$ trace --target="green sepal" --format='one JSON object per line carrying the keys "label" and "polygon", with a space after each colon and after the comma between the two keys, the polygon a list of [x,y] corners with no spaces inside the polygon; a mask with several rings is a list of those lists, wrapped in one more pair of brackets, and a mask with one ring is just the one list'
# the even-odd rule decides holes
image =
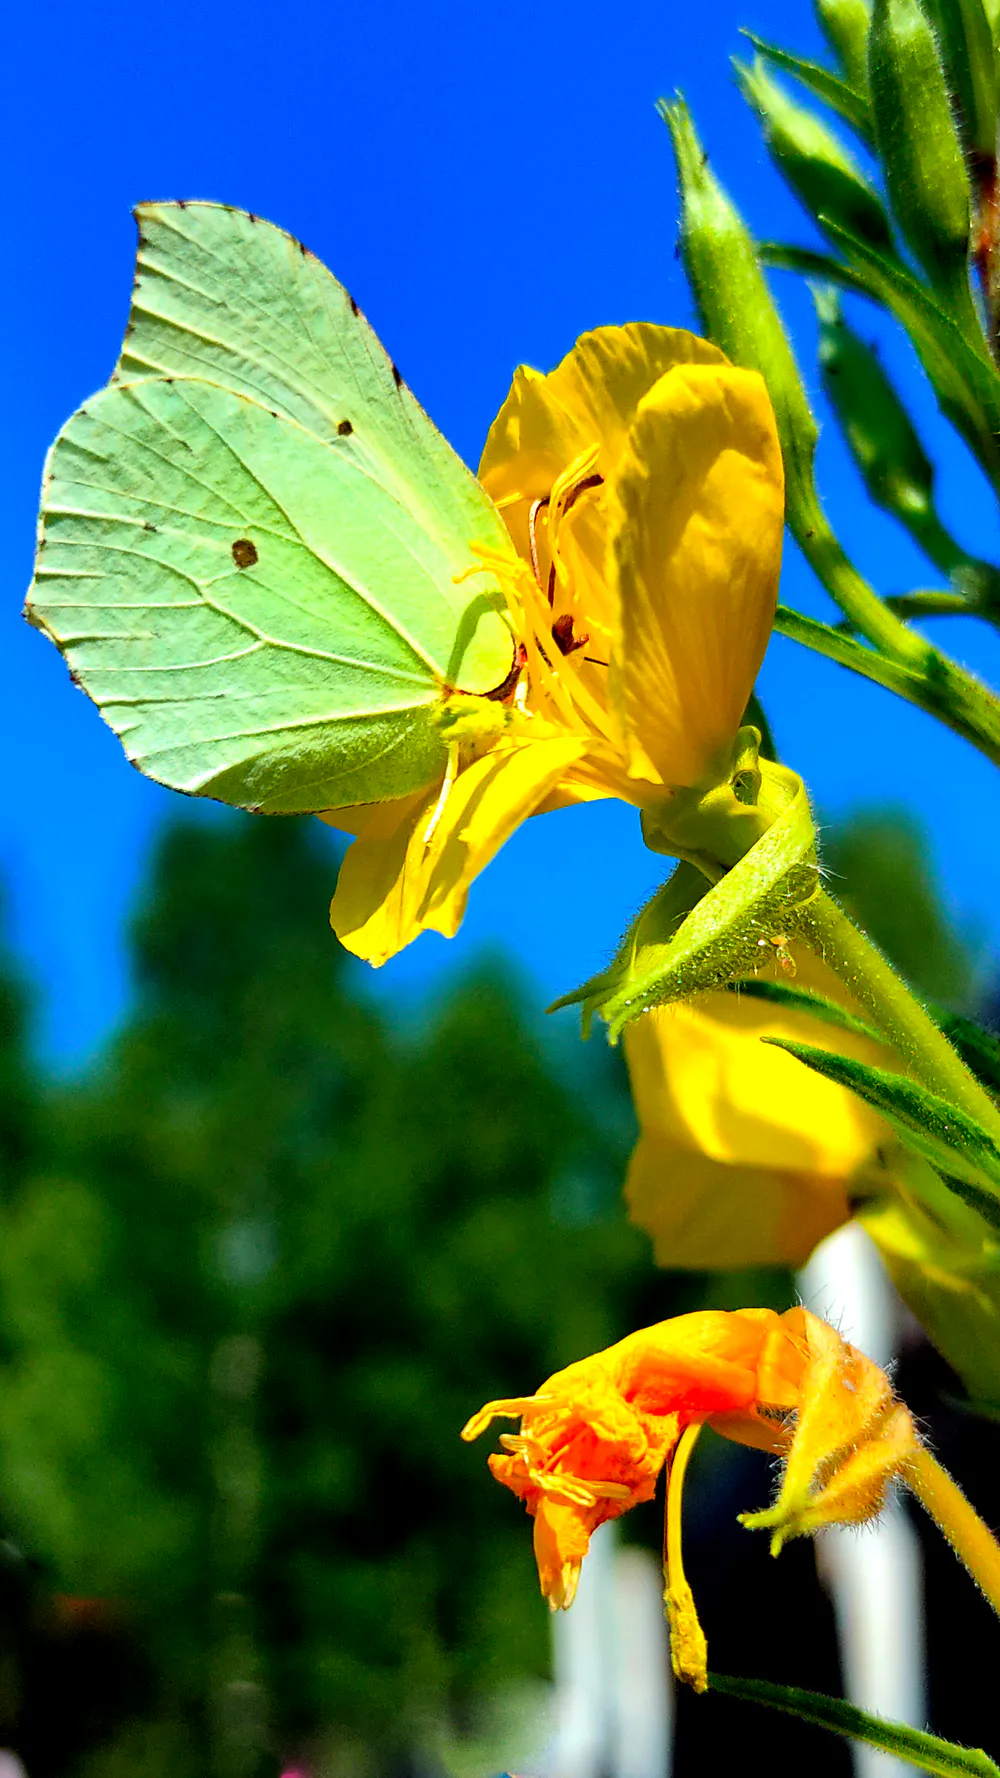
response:
{"label": "green sepal", "polygon": [[751,67],[734,60],[736,76],[744,97],[760,121],[768,151],[786,182],[814,218],[829,215],[849,230],[891,254],[893,247],[890,226],[882,201],[840,139],[812,111],[796,103],[768,73],[762,60],[758,58]]}
{"label": "green sepal", "polygon": [[794,935],[804,911],[817,892],[819,877],[812,820],[804,787],[795,779],[797,788],[783,811],[748,853],[706,890],[691,866],[683,864],[634,921],[608,969],[559,1001],[552,1008],[581,1003],[585,1032],[595,1012],[607,1022],[610,1042],[615,1043],[626,1025],[653,1007],[687,999],[750,974],[783,938]]}
{"label": "green sepal", "polygon": [[805,87],[846,121],[867,144],[873,143],[873,126],[866,94],[823,66],[788,52],[760,38],[751,30],[743,28],[742,35],[746,36],[761,57],[780,70],[793,76]]}
{"label": "green sepal", "polygon": [[870,498],[906,526],[934,565],[947,576],[967,563],[967,557],[942,524],[934,503],[934,470],[909,415],[877,355],[846,321],[837,294],[830,286],[813,286],[812,292],[819,325],[818,356],[825,387]]}
{"label": "green sepal", "polygon": [[839,1028],[879,1043],[885,1042],[876,1029],[833,1000],[814,991],[794,987],[787,983],[760,978],[737,981],[731,984],[731,992],[770,1003],[788,1011],[807,1014]]}
{"label": "green sepal", "polygon": [[982,1750],[965,1748],[904,1724],[889,1721],[839,1699],[759,1679],[734,1678],[709,1673],[708,1690],[770,1707],[893,1755],[939,1778],[1000,1778],[1000,1770]]}
{"label": "green sepal", "polygon": [[667,800],[642,810],[641,823],[644,841],[651,851],[692,862],[711,880],[740,860],[763,835],[797,792],[800,780],[775,762],[760,757],[761,731],[750,724],[738,730],[725,771],[720,780],[707,786],[676,789]]}
{"label": "green sepal", "polygon": [[971,216],[969,181],[934,32],[919,0],[875,0],[868,45],[869,85],[877,144],[895,217],[904,236],[932,282],[964,323],[974,315],[966,270]]}
{"label": "green sepal", "polygon": [[996,149],[997,107],[997,60],[991,26],[981,0],[923,0],[935,29],[949,87],[952,93],[966,150],[971,156],[993,160]]}
{"label": "green sepal", "polygon": [[583,1038],[589,1038],[594,1013],[608,1016],[607,1010],[633,980],[641,984],[646,966],[654,965],[657,957],[667,953],[689,914],[708,893],[711,886],[705,876],[692,864],[682,860],[666,882],[644,906],[629,927],[608,967],[575,990],[556,1000],[546,1011],[554,1012],[573,1005],[581,1005]]}
{"label": "green sepal", "polygon": [[867,91],[868,36],[870,27],[871,0],[814,0],[815,11],[820,26],[850,85],[858,91]]}
{"label": "green sepal", "polygon": [[1000,1147],[973,1117],[908,1077],[812,1046],[768,1036],[760,1041],[783,1049],[825,1077],[853,1091],[886,1119],[902,1140],[932,1165],[951,1188],[995,1229],[1000,1229]]}

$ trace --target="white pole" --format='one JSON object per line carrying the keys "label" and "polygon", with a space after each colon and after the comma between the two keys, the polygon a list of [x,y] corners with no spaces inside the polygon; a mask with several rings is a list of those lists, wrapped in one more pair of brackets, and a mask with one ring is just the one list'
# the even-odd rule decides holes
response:
{"label": "white pole", "polygon": [[662,1603],[663,1584],[660,1563],[646,1550],[620,1547],[616,1526],[608,1523],[595,1533],[581,1576],[576,1599],[568,1612],[555,1614],[552,1621],[555,1688],[555,1733],[535,1772],[537,1778],[670,1778],[673,1705],[668,1638]]}
{"label": "white pole", "polygon": [[[837,1528],[821,1533],[816,1546],[818,1569],[832,1596],[847,1698],[861,1708],[922,1728],[926,1719],[922,1566],[918,1539],[899,1501],[894,1501],[875,1526],[861,1529]],[[858,1225],[850,1223],[823,1242],[799,1277],[804,1305],[833,1324],[851,1343],[884,1368],[891,1364],[896,1345],[897,1307],[895,1296],[873,1246]],[[911,1766],[854,1741],[852,1751],[856,1778],[908,1778]]]}
{"label": "white pole", "polygon": [[617,1551],[614,1574],[615,1636],[613,1683],[614,1712],[609,1778],[670,1778],[673,1731],[673,1692],[668,1633],[664,1614],[662,1565],[648,1550],[629,1547]]}

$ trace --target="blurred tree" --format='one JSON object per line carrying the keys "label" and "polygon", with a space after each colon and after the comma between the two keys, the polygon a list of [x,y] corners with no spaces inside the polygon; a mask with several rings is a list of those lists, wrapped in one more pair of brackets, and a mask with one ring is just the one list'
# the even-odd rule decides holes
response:
{"label": "blurred tree", "polygon": [[[633,1129],[618,1060],[601,1045],[538,1039],[505,969],[483,966],[408,1030],[366,996],[366,977],[327,930],[332,853],[315,824],[230,818],[177,824],[164,833],[133,930],[135,998],[129,1020],[97,1071],[79,1086],[39,1090],[26,1056],[25,997],[0,967],[0,1156],[5,1188],[0,1217],[0,1526],[63,1593],[47,1605],[15,1550],[4,1570],[0,1713],[16,1730],[32,1778],[263,1778],[282,1759],[328,1778],[400,1778],[440,1737],[476,1726],[492,1697],[547,1670],[548,1639],[525,1522],[456,1433],[471,1409],[643,1324],[700,1305],[790,1301],[788,1276],[659,1274],[619,1211],[619,1186]],[[738,1472],[722,1444],[707,1447],[689,1538],[714,1637],[734,1668],[755,1638],[770,1676],[836,1687],[830,1625],[806,1556],[776,1566],[733,1522],[736,1509],[767,1494],[766,1464]],[[972,971],[939,910],[919,840],[893,820],[867,818],[827,837],[827,856],[865,921],[890,876],[895,923],[875,934],[921,985],[955,1002],[967,993]],[[723,1766],[740,1757],[743,1717],[720,1708],[712,1718],[711,1757]],[[817,1777],[844,1769],[841,1745],[819,1738],[807,1748]],[[627,1535],[657,1539],[653,1508],[629,1517]],[[772,1728],[788,1758],[804,1753],[793,1723]],[[685,1768],[690,1700],[682,1701],[678,1772]],[[690,1755],[707,1746],[704,1713]]]}
{"label": "blurred tree", "polygon": [[134,932],[135,1012],[97,1077],[60,1098],[50,1120],[48,1156],[10,1205],[0,1253],[0,1323],[9,1359],[0,1378],[0,1491],[16,1534],[72,1594],[118,1599],[154,1663],[156,1699],[134,1699],[135,1725],[86,1769],[117,1774],[128,1747],[144,1773],[212,1770],[224,1778],[270,1770],[278,1753],[306,1749],[327,1771],[382,1771],[433,1736],[444,1713],[471,1718],[484,1694],[547,1666],[547,1634],[524,1525],[455,1434],[474,1406],[626,1331],[626,1297],[649,1264],[617,1207],[628,1120],[599,1116],[601,1094],[616,1094],[599,1050],[572,1053],[590,1088],[563,1079],[526,1029],[508,980],[486,969],[454,992],[427,1029],[402,1038],[359,992],[360,975],[328,933],[331,854],[308,825],[232,820],[176,826],[164,836]]}

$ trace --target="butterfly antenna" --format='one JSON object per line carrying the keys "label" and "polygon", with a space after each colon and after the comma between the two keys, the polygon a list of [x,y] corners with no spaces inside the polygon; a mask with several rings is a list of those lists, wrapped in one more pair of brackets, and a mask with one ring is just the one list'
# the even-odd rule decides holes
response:
{"label": "butterfly antenna", "polygon": [[448,746],[446,770],[435,806],[423,835],[423,843],[425,848],[429,846],[442,817],[452,788],[458,773],[459,745],[456,741]]}

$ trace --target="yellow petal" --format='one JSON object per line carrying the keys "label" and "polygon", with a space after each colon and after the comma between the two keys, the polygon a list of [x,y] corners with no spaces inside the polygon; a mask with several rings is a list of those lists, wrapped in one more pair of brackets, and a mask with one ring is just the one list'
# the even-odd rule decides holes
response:
{"label": "yellow petal", "polygon": [[[625,1191],[631,1218],[653,1237],[656,1261],[665,1266],[712,1269],[762,1264],[802,1264],[819,1240],[849,1218],[851,1183],[873,1164],[880,1144],[892,1139],[881,1118],[856,1097],[760,1039],[765,1036],[788,1037],[878,1063],[889,1059],[880,1045],[804,1014],[784,1010],[748,996],[717,992],[685,1007],[657,1009],[627,1027],[625,1045],[641,1134],[630,1165]],[[799,959],[803,983],[830,994],[829,974],[817,960]]]}
{"label": "yellow petal", "polygon": [[844,1181],[771,1168],[738,1166],[716,1161],[694,1151],[669,1150],[651,1138],[641,1136],[630,1162],[625,1191],[630,1219],[652,1236],[655,1261],[667,1269],[724,1270],[766,1265],[802,1266],[818,1242],[849,1218],[850,1208]]}
{"label": "yellow petal", "polygon": [[[511,389],[490,430],[479,466],[479,479],[496,502],[516,492],[527,501],[546,496],[560,473],[583,451],[600,444],[599,469],[604,473],[617,462],[640,401],[667,370],[681,363],[715,365],[727,363],[719,349],[689,332],[646,323],[631,323],[621,327],[603,327],[584,334],[557,367],[547,375],[522,365],[515,373]],[[527,510],[518,510],[512,526],[519,548],[527,556]]]}
{"label": "yellow petal", "polygon": [[[727,363],[719,349],[689,332],[646,323],[631,323],[621,327],[604,327],[583,335],[557,367],[547,375],[523,366],[516,371],[510,392],[490,430],[479,467],[479,478],[501,509],[516,548],[530,560],[529,515],[533,501],[548,498],[556,481],[580,455],[597,447],[596,472],[606,481],[612,478],[640,401],[667,370],[678,364],[718,365]],[[614,612],[604,573],[606,523],[600,499],[579,502],[561,531],[562,550],[574,594],[573,609],[580,624],[597,648],[610,634]]]}
{"label": "yellow petal", "polygon": [[463,918],[469,886],[520,822],[535,811],[586,745],[579,740],[506,740],[459,774],[429,841],[424,840],[438,796],[436,787],[424,796],[379,806],[344,859],[331,909],[331,922],[343,945],[378,967],[429,927],[453,937]]}
{"label": "yellow petal", "polygon": [[704,783],[731,747],[765,651],[777,599],[783,519],[783,471],[774,418],[764,383],[757,374],[726,365],[682,365],[667,373],[643,399],[607,495],[610,575],[618,585],[621,633],[613,665],[612,689],[630,745],[630,768],[636,776],[660,776],[667,785],[686,786]]}
{"label": "yellow petal", "polygon": [[694,1004],[652,1011],[626,1028],[625,1045],[640,1127],[668,1151],[684,1148],[741,1166],[775,1168],[847,1179],[888,1135],[884,1121],[854,1094],[817,1074],[783,1051],[760,1041],[765,1035],[791,1039],[872,1062],[885,1060],[885,1051],[874,1042],[804,1014],[779,1008],[766,1001],[723,991],[702,997]]}

